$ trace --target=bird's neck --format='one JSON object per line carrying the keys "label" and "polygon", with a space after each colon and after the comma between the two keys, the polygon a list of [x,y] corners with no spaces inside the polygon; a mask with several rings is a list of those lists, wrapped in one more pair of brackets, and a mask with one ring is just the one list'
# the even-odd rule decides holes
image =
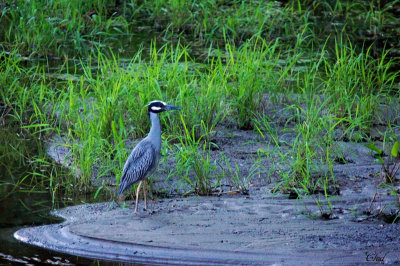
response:
{"label": "bird's neck", "polygon": [[156,147],[159,151],[161,148],[161,128],[160,121],[157,114],[155,113],[149,112],[151,123],[151,128],[148,136],[152,139],[156,141]]}

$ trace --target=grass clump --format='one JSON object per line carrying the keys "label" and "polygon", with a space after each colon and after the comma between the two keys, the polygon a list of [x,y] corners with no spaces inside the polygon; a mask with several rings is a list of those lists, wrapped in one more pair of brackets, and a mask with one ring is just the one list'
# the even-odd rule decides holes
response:
{"label": "grass clump", "polygon": [[93,47],[94,43],[111,38],[115,38],[114,36],[123,32],[127,32],[129,23],[117,12],[111,12],[116,9],[117,1],[91,1],[85,2],[57,0],[55,1],[31,1],[27,2],[13,1],[8,1],[3,7],[0,19],[0,23],[8,26],[0,31],[3,40],[7,42],[8,49],[17,49],[22,52],[30,54],[35,54],[47,56],[56,54],[59,55],[65,55],[69,49],[82,55],[86,55]]}
{"label": "grass clump", "polygon": [[234,111],[234,115],[237,119],[238,127],[244,129],[249,129],[253,127],[252,122],[255,115],[259,111],[260,103],[265,92],[271,91],[277,79],[277,73],[274,71],[280,56],[277,50],[278,42],[268,43],[264,40],[256,38],[254,42],[247,42],[237,50],[229,44],[226,49],[229,55],[225,66],[227,75],[227,96]]}
{"label": "grass clump", "polygon": [[389,70],[394,66],[392,59],[386,60],[388,51],[382,53],[380,58],[374,59],[370,54],[372,45],[364,52],[356,53],[351,44],[345,45],[341,42],[335,41],[335,58],[333,61],[329,59],[324,60],[324,65],[326,78],[321,79],[324,87],[323,92],[332,96],[335,102],[332,106],[332,110],[335,116],[339,118],[346,118],[342,121],[347,124],[346,137],[347,138],[359,140],[366,137],[366,135],[373,124],[373,119],[376,111],[375,107],[383,96],[388,93],[392,93],[395,89],[395,81],[398,76],[399,72]]}
{"label": "grass clump", "polygon": [[[185,194],[193,193],[194,192],[199,195],[210,195],[214,186],[211,180],[215,176],[216,162],[211,160],[210,149],[211,143],[207,143],[207,139],[203,141],[202,137],[197,138],[195,132],[195,127],[191,129],[188,129],[181,115],[181,121],[185,130],[185,135],[179,137],[179,143],[175,145],[176,149],[175,148],[176,169],[172,175],[180,177],[180,182],[185,184],[189,188]],[[203,124],[198,126],[205,126]]]}

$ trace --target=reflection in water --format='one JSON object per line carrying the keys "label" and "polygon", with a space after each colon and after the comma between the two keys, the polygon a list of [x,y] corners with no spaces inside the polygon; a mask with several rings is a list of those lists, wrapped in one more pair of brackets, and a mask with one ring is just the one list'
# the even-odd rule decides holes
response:
{"label": "reflection in water", "polygon": [[[31,226],[51,223],[60,222],[60,219],[49,215],[49,211],[54,207],[61,207],[66,204],[70,205],[74,202],[62,202],[58,200],[53,201],[48,190],[48,182],[47,178],[53,170],[61,171],[63,170],[49,164],[43,164],[43,159],[47,159],[40,143],[30,136],[23,136],[19,130],[0,126],[0,229],[0,265],[28,264],[32,265],[43,264],[72,265],[77,264],[97,264],[97,261],[61,254],[30,246],[19,242],[13,238],[13,233],[20,228],[24,226]],[[100,262],[103,266],[106,263]]]}

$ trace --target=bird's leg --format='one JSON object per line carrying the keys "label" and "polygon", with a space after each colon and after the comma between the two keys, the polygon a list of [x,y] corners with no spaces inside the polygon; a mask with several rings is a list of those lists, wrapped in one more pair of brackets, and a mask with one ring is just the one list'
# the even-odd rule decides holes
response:
{"label": "bird's leg", "polygon": [[135,209],[134,213],[137,213],[138,205],[139,196],[141,184],[142,184],[142,181],[140,181],[137,188],[136,195],[136,200]]}
{"label": "bird's leg", "polygon": [[145,208],[143,209],[147,210],[147,197],[146,193],[147,195],[146,187],[147,183],[145,179],[143,182],[143,190],[144,196]]}

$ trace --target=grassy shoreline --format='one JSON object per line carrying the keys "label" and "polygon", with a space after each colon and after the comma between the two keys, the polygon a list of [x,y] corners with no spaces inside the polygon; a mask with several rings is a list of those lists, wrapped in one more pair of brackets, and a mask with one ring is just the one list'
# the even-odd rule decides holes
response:
{"label": "grassy shoreline", "polygon": [[[221,178],[234,178],[233,183],[244,192],[245,182],[252,176],[241,176],[240,169],[226,161],[222,173],[218,173],[218,162],[211,160],[212,135],[218,125],[259,132],[261,138],[268,136],[278,155],[281,164],[289,165],[290,171],[278,174],[278,187],[283,190],[293,189],[300,195],[309,195],[321,191],[329,199],[329,188],[336,183],[332,169],[336,154],[341,154],[334,142],[340,140],[373,143],[371,129],[379,124],[385,126],[385,132],[380,133],[391,144],[397,139],[398,117],[387,116],[380,122],[376,121],[377,112],[383,109],[390,110],[399,97],[399,58],[395,57],[396,49],[381,49],[378,43],[359,45],[359,41],[352,40],[355,29],[346,30],[360,22],[362,14],[370,14],[359,29],[366,31],[372,27],[376,34],[386,31],[388,22],[398,23],[392,16],[397,10],[372,5],[368,10],[349,3],[331,6],[325,3],[320,5],[250,1],[250,7],[238,2],[230,5],[216,1],[195,2],[165,1],[142,1],[119,5],[120,1],[82,4],[75,2],[52,1],[21,6],[18,2],[12,1],[4,5],[0,23],[9,27],[1,31],[3,52],[0,53],[0,102],[3,112],[1,118],[6,124],[19,127],[22,134],[43,140],[55,135],[63,139],[72,159],[71,177],[52,180],[50,186],[51,194],[71,184],[80,191],[93,190],[94,167],[96,174],[95,178],[114,177],[118,184],[123,165],[128,153],[127,140],[141,138],[147,133],[149,126],[145,105],[151,100],[161,99],[182,107],[179,115],[162,115],[165,145],[163,151],[176,159],[176,166],[169,175],[178,177],[195,193],[206,195],[217,186]],[[113,42],[122,34],[133,34],[128,30],[149,22],[160,25],[157,38],[125,58],[123,49],[118,44],[111,48],[104,46],[108,41]],[[316,24],[316,16],[328,11],[333,14],[331,26],[343,19],[348,24],[341,33],[326,37],[337,29],[331,29],[322,34]],[[51,55],[64,58],[55,70],[50,70],[49,64],[27,64],[31,58]],[[280,136],[284,131],[296,136],[289,145],[290,149],[283,151]],[[277,124],[268,109],[287,113],[283,127]],[[252,173],[261,172],[261,161],[269,158],[268,152],[260,152]],[[16,20],[22,14],[33,19]],[[147,19],[140,22],[135,20],[146,15]],[[225,7],[224,15],[217,7]],[[107,187],[104,183],[98,191]]]}

